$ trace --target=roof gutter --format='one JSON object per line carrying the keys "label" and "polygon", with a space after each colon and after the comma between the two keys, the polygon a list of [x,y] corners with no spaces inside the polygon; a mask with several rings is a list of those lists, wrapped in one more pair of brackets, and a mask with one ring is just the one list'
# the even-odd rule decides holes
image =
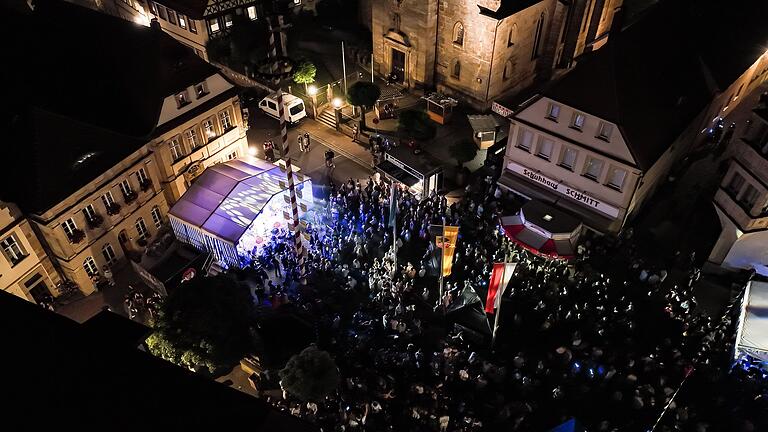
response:
{"label": "roof gutter", "polygon": [[489,70],[487,84],[487,89],[484,104],[488,103],[492,73],[493,62],[494,58],[496,41],[498,37],[498,29],[504,19],[497,21],[496,27],[494,33],[494,39],[492,48],[491,55]]}

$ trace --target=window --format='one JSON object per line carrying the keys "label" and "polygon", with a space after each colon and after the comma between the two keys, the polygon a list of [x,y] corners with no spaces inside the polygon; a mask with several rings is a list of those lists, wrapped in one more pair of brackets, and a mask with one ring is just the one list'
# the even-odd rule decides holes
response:
{"label": "window", "polygon": [[289,108],[289,113],[292,115],[296,115],[303,111],[305,108],[303,104],[304,103],[299,103]]}
{"label": "window", "polygon": [[621,191],[623,187],[626,177],[627,173],[625,170],[617,168],[612,168],[609,175],[609,179],[607,185],[608,186],[619,191]]}
{"label": "window", "polygon": [[550,103],[548,109],[546,117],[547,118],[551,120],[557,121],[560,111],[560,106],[555,104]]}
{"label": "window", "polygon": [[584,114],[580,113],[574,113],[572,121],[571,127],[580,131],[583,129],[585,122],[586,118]]}
{"label": "window", "polygon": [[735,172],[732,177],[726,188],[729,193],[735,196],[739,194],[745,182],[745,178],[737,172]]}
{"label": "window", "polygon": [[162,19],[167,21],[168,19],[168,17],[167,12],[165,7],[161,5],[157,5],[158,15],[158,17]]}
{"label": "window", "polygon": [[732,99],[734,101],[736,101],[739,97],[743,89],[744,85],[745,84],[741,84],[739,88]]}
{"label": "window", "polygon": [[189,29],[191,32],[196,34],[197,33],[196,22],[195,20],[191,19],[188,21]]}
{"label": "window", "polygon": [[540,53],[541,46],[541,42],[545,18],[545,14],[546,13],[542,12],[536,24],[532,52],[531,59],[533,60],[539,57]]}
{"label": "window", "polygon": [[740,197],[739,201],[743,206],[749,210],[754,206],[757,200],[759,193],[756,188],[749,183]]}
{"label": "window", "polygon": [[232,160],[236,158],[237,158],[237,153],[236,151],[226,156],[225,160]]}
{"label": "window", "polygon": [[177,104],[177,108],[180,108],[189,104],[190,102],[186,89],[185,91],[178,93],[175,97]]}
{"label": "window", "polygon": [[90,278],[98,274],[98,267],[95,262],[92,256],[89,256],[84,260],[83,267]]}
{"label": "window", "polygon": [[503,74],[503,78],[504,80],[508,80],[511,76],[513,72],[514,67],[512,62],[510,61],[512,60],[507,60],[504,67]]}
{"label": "window", "polygon": [[460,61],[456,60],[452,68],[451,74],[453,78],[459,79],[461,74],[461,66]]}
{"label": "window", "polygon": [[136,222],[135,226],[137,230],[137,232],[139,239],[141,239],[145,240],[148,238],[149,234],[148,230],[143,219],[144,218],[139,218]]}
{"label": "window", "polygon": [[69,218],[62,223],[62,227],[66,234],[70,237],[74,237],[76,230],[78,230],[77,226],[74,220],[75,219]]}
{"label": "window", "polygon": [[0,242],[1,247],[2,246],[4,254],[8,260],[12,265],[16,265],[28,255],[25,252],[21,247],[17,239],[15,234],[11,234]]}
{"label": "window", "polygon": [[199,83],[194,86],[196,98],[199,99],[205,96],[209,93],[206,85],[205,82],[200,82],[202,83]]}
{"label": "window", "polygon": [[114,200],[112,195],[111,192],[108,192],[101,197],[101,198],[105,208],[109,209],[110,207],[114,205]]}
{"label": "window", "polygon": [[522,128],[519,135],[517,147],[518,147],[527,151],[530,151],[532,145],[533,139],[533,132],[523,129]]}
{"label": "window", "polygon": [[133,193],[132,188],[128,180],[129,179],[124,179],[119,185],[122,192],[124,196],[129,196]]}
{"label": "window", "polygon": [[515,43],[517,39],[517,27],[516,23],[511,25],[512,26],[509,32],[507,45],[508,47],[512,47]]}
{"label": "window", "polygon": [[169,143],[170,150],[173,161],[176,161],[185,156],[178,138],[172,138]]}
{"label": "window", "polygon": [[148,176],[144,168],[140,168],[136,173],[137,179],[140,185],[148,181]]}
{"label": "window", "polygon": [[151,211],[151,214],[153,222],[156,227],[156,228],[160,228],[162,226],[163,222],[162,216],[158,207],[154,206]]}
{"label": "window", "polygon": [[208,20],[209,33],[212,34],[218,33],[220,30],[220,26],[217,18],[212,18]]}
{"label": "window", "polygon": [[554,145],[554,141],[546,137],[542,137],[536,155],[544,159],[549,160],[552,154],[553,149]]}
{"label": "window", "polygon": [[116,255],[113,248],[110,243],[106,243],[102,248],[102,254],[104,258],[107,265],[112,265],[117,259]]}
{"label": "window", "polygon": [[233,25],[233,17],[231,14],[227,14],[224,18],[224,24],[227,29]]}
{"label": "window", "polygon": [[602,174],[603,166],[603,161],[593,158],[588,158],[585,169],[584,176],[593,180],[597,181]]}
{"label": "window", "polygon": [[580,32],[582,33],[586,30],[587,24],[589,20],[589,12],[592,6],[593,1],[590,0],[586,7],[582,24]]}
{"label": "window", "polygon": [[191,129],[186,130],[184,134],[186,139],[187,143],[191,149],[195,149],[201,144],[198,138],[197,132],[195,128],[191,128]]}
{"label": "window", "polygon": [[150,1],[147,2],[151,13],[156,16],[158,15],[158,11],[156,6],[154,2]]}
{"label": "window", "polygon": [[178,14],[178,22],[180,27],[184,29],[188,28],[187,27],[187,21],[186,16],[182,14]]}
{"label": "window", "polygon": [[267,105],[269,109],[276,112],[277,110],[277,105],[271,101],[267,101]]}
{"label": "window", "polygon": [[562,152],[561,159],[559,165],[569,170],[573,171],[578,153],[575,149],[568,147],[564,147]]}
{"label": "window", "polygon": [[601,122],[598,131],[597,138],[607,141],[610,141],[610,139],[612,132],[612,125],[609,124],[604,122]]}
{"label": "window", "polygon": [[214,124],[212,119],[208,119],[203,122],[203,129],[206,136],[209,140],[215,137],[216,133],[214,128]]}
{"label": "window", "polygon": [[462,23],[461,22],[457,22],[454,27],[453,38],[453,43],[460,46],[463,46],[464,42],[464,27]]}
{"label": "window", "polygon": [[168,21],[172,24],[176,25],[177,23],[177,19],[175,11],[168,9]]}
{"label": "window", "polygon": [[246,8],[247,15],[249,19],[254,20],[255,20],[258,18],[256,8],[255,6],[250,6]]}
{"label": "window", "polygon": [[222,129],[226,131],[232,128],[232,124],[229,112],[228,110],[224,110],[219,113],[219,118]]}
{"label": "window", "polygon": [[84,207],[82,211],[87,221],[91,221],[95,220],[96,214],[96,212],[93,206],[94,205],[89,204],[88,205]]}

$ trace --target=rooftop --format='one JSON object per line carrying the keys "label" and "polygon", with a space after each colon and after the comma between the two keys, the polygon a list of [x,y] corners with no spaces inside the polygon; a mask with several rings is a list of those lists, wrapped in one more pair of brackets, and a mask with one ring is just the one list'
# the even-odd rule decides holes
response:
{"label": "rooftop", "polygon": [[2,29],[5,40],[21,40],[25,43],[8,45],[6,62],[15,66],[5,70],[10,83],[0,106],[1,120],[17,145],[9,150],[16,164],[3,173],[6,187],[0,190],[0,197],[18,203],[25,212],[44,212],[137,150],[153,136],[165,98],[214,74],[218,71],[161,30],[143,26],[62,1],[37,0],[32,14],[8,10],[3,12],[9,17]]}

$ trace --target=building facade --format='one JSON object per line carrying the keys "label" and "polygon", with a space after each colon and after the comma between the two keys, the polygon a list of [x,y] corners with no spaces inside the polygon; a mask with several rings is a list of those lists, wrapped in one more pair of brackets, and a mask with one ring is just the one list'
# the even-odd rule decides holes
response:
{"label": "building facade", "polygon": [[714,197],[714,205],[722,227],[722,231],[708,259],[709,261],[729,269],[753,269],[764,276],[768,276],[768,107],[764,104],[753,110],[752,123],[744,136],[732,143],[730,151],[731,159],[728,169]]}
{"label": "building facade", "polygon": [[3,291],[10,293],[34,303],[40,303],[58,295],[57,286],[61,280],[56,270],[37,237],[29,222],[14,204],[0,202],[0,246],[2,246],[2,258],[0,258],[0,285]]}
{"label": "building facade", "polygon": [[434,89],[460,99],[480,109],[487,109],[494,99],[515,93],[538,81],[546,81],[559,69],[566,69],[583,53],[599,47],[607,40],[615,9],[621,7],[622,0],[577,0],[568,5],[556,0],[548,0],[521,2],[510,0],[430,0],[424,1],[390,0],[372,3],[373,51],[375,72],[407,87]]}

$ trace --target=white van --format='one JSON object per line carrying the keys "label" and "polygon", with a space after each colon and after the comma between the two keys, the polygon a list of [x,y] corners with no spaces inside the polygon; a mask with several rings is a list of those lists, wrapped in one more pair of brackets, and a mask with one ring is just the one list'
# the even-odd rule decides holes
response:
{"label": "white van", "polygon": [[[284,119],[290,123],[296,123],[307,116],[302,99],[291,94],[283,92],[283,103],[285,104]],[[262,99],[259,103],[259,108],[268,115],[276,119],[279,119],[277,97],[277,93],[273,93]]]}

